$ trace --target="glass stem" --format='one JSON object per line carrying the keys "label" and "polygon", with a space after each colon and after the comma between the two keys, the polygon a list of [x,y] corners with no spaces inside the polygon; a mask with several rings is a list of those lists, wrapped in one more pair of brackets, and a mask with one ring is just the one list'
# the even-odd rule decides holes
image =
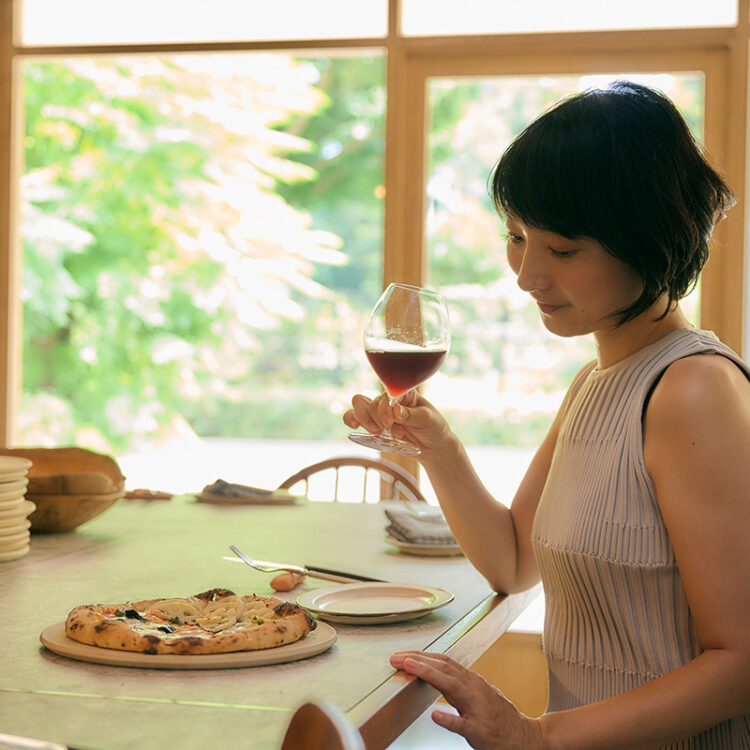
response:
{"label": "glass stem", "polygon": [[[389,404],[391,408],[395,407],[399,402],[402,396],[397,396],[395,397],[388,393]],[[387,437],[392,438],[391,426],[387,426],[382,429],[381,435]]]}

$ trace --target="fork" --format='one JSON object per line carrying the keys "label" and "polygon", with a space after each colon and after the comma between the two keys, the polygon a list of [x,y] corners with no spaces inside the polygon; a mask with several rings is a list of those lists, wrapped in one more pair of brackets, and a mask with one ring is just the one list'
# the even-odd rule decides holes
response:
{"label": "fork", "polygon": [[339,582],[382,582],[382,579],[378,579],[351,573],[345,573],[312,566],[305,566],[258,560],[249,557],[234,545],[228,545],[232,551],[242,562],[255,569],[267,573],[282,571]]}

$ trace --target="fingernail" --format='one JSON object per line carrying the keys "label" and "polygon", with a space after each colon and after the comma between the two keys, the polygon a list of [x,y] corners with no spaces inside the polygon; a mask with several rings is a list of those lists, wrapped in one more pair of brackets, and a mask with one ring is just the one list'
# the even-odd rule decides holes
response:
{"label": "fingernail", "polygon": [[400,405],[396,405],[393,410],[395,418],[400,419],[404,417],[405,412],[404,408]]}

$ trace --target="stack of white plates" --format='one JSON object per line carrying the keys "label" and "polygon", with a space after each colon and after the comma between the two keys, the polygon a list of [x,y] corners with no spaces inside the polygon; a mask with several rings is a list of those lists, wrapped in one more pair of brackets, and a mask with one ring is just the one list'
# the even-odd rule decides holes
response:
{"label": "stack of white plates", "polygon": [[14,560],[22,557],[29,553],[30,527],[28,515],[36,509],[35,503],[25,500],[25,495],[28,479],[27,474],[32,464],[30,460],[20,457],[0,456],[0,562]]}

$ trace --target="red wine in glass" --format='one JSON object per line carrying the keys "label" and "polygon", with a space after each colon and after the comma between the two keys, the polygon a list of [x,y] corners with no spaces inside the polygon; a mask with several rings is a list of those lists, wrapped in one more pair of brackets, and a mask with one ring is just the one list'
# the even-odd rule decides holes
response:
{"label": "red wine in glass", "polygon": [[[425,381],[439,369],[446,357],[450,343],[450,326],[446,301],[440,294],[431,290],[404,284],[395,283],[389,285],[378,300],[369,317],[364,332],[364,348],[368,361],[386,390],[391,404],[395,405],[399,398]],[[421,449],[407,441],[395,439],[387,428],[379,434],[360,432],[350,433],[349,438],[356,443],[388,452],[419,456]]]}
{"label": "red wine in glass", "polygon": [[439,369],[447,355],[447,349],[429,350],[416,348],[409,350],[366,350],[366,356],[372,368],[390,395],[394,397],[400,397],[429,378]]}

